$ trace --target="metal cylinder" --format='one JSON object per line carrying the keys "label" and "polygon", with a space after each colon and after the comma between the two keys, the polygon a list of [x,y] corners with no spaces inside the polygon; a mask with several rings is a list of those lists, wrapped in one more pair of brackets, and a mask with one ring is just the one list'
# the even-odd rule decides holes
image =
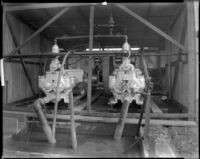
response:
{"label": "metal cylinder", "polygon": [[42,128],[49,143],[56,143],[56,141],[54,137],[52,135],[52,131],[45,116],[44,115],[44,114],[42,110],[42,99],[40,98],[35,101],[33,106],[34,110],[36,113],[42,125]]}

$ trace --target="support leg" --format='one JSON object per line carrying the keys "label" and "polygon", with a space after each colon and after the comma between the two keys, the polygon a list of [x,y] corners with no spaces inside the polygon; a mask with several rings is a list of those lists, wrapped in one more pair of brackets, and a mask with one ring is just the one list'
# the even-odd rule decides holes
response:
{"label": "support leg", "polygon": [[120,117],[118,122],[117,125],[116,129],[115,130],[114,139],[119,140],[120,140],[122,135],[125,123],[126,118],[128,111],[129,105],[130,107],[130,102],[126,100],[125,100],[121,109]]}
{"label": "support leg", "polygon": [[70,94],[70,102],[71,116],[71,132],[72,146],[75,151],[77,148],[77,140],[75,126],[75,120],[74,115],[75,117],[74,112],[74,105],[73,101],[74,103],[73,98],[73,93],[72,92],[68,93]]}

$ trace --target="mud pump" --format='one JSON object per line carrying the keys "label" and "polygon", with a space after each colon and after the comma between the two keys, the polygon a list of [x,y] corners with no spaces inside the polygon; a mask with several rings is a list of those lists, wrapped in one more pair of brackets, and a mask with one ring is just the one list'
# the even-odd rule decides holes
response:
{"label": "mud pump", "polygon": [[[109,103],[107,103],[112,105],[115,104],[120,100],[123,104],[121,110],[120,115],[115,131],[114,135],[114,139],[119,140],[120,140],[122,135],[129,106],[134,100],[139,106],[140,104],[141,108],[145,105],[144,100],[144,95],[147,87],[146,70],[145,71],[145,75],[146,76],[142,75],[142,71],[138,68],[134,68],[136,67],[134,65],[130,63],[130,59],[131,51],[130,46],[127,41],[127,37],[126,40],[122,48],[124,55],[122,63],[119,67],[119,69],[115,69],[111,76],[109,76],[109,88],[113,96],[114,97],[110,98]],[[139,128],[141,124],[141,119],[140,119],[138,124]],[[140,114],[141,118],[142,118],[143,113]]]}
{"label": "mud pump", "polygon": [[[59,56],[58,56],[52,60],[50,66],[50,70],[46,72],[46,74],[38,77],[39,83],[39,88],[41,88],[44,93],[45,93],[46,97],[37,99],[34,103],[33,107],[42,125],[43,132],[44,132],[48,142],[50,143],[54,143],[56,142],[55,135],[56,115],[57,111],[58,103],[63,98],[65,103],[69,103],[72,112],[73,104],[73,95],[72,90],[77,83],[82,82],[83,78],[83,71],[80,69],[72,69],[68,70],[63,68],[67,55],[68,54],[66,54],[61,65],[58,59]],[[54,119],[52,129],[51,128],[42,110],[44,105],[50,102],[51,102],[55,103],[54,108]],[[74,133],[74,137],[76,140],[76,137]]]}

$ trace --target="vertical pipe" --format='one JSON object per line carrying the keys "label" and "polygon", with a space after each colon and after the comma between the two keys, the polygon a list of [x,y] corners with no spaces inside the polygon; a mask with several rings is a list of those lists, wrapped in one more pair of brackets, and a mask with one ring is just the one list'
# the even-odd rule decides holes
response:
{"label": "vertical pipe", "polygon": [[121,110],[119,119],[115,130],[114,139],[116,140],[120,140],[123,133],[125,123],[128,111],[129,105],[130,107],[130,102],[126,100],[124,100]]}
{"label": "vertical pipe", "polygon": [[74,107],[73,95],[72,90],[69,94],[70,98],[70,106],[71,112],[70,110],[71,116],[70,115],[71,121],[71,132],[72,146],[75,151],[77,148],[77,139],[76,135],[75,122]]}
{"label": "vertical pipe", "polygon": [[[91,82],[92,76],[92,57],[90,54],[89,59],[88,74],[88,84],[87,99],[87,109],[90,113],[91,111],[91,102],[92,86],[92,80]],[[93,37],[94,21],[94,6],[90,6],[90,24],[89,39],[89,48],[91,52],[93,48]]]}

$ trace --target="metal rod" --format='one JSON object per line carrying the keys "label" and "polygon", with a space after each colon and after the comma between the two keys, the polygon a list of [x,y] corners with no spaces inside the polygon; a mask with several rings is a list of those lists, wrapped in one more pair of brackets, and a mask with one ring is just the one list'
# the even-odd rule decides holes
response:
{"label": "metal rod", "polygon": [[[73,56],[79,55],[84,56],[90,56],[88,55],[97,56],[108,56],[123,55],[122,51],[84,51],[80,52],[74,52],[68,57]],[[63,56],[67,53],[65,52],[61,52],[63,53],[42,53],[38,54],[38,53],[32,54],[28,54],[12,55],[4,55],[3,58],[35,58],[48,57]],[[171,55],[167,53],[160,54],[156,53],[152,54],[154,53],[144,53],[143,56],[179,56],[178,52]],[[141,54],[136,53],[132,52],[131,55],[132,56],[141,56]],[[189,54],[185,53],[182,53],[181,56],[186,56]]]}
{"label": "metal rod", "polygon": [[29,37],[20,45],[11,52],[10,54],[13,54],[20,49],[32,39],[46,28],[51,24],[54,22],[60,17],[67,11],[69,10],[69,7],[67,7],[65,8],[58,13],[51,19],[45,24],[35,32]]}
{"label": "metal rod", "polygon": [[123,10],[127,13],[135,18],[147,26],[151,29],[156,32],[160,35],[166,39],[170,41],[175,45],[180,48],[184,51],[186,51],[186,48],[176,40],[171,37],[157,27],[152,24],[146,20],[142,17],[137,14],[126,7],[124,5],[120,4],[115,4],[115,5]]}
{"label": "metal rod", "polygon": [[[91,36],[62,36],[64,37],[60,36],[62,37],[57,37],[54,39],[59,40],[64,40],[79,39],[84,38],[88,38]],[[125,35],[95,35],[92,37],[97,38],[124,38],[127,36]]]}

